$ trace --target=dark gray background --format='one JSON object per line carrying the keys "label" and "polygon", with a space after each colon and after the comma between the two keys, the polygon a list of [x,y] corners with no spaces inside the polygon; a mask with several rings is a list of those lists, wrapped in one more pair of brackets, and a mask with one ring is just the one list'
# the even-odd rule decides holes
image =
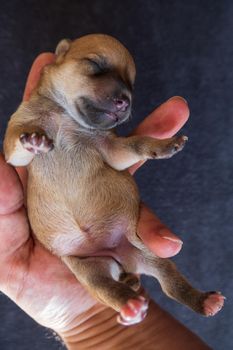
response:
{"label": "dark gray background", "polygon": [[[200,336],[215,349],[232,349],[232,263],[233,171],[232,145],[233,113],[233,4],[232,0],[162,1],[95,1],[83,0],[29,1],[12,0],[0,3],[0,121],[1,143],[8,118],[20,103],[27,74],[33,60],[40,52],[53,50],[60,39],[66,37],[75,38],[88,33],[101,32],[116,36],[129,48],[135,58],[137,66],[137,77],[134,106],[133,121],[124,127],[123,133],[128,132],[156,106],[173,95],[182,95],[187,99],[191,110],[191,118],[183,130],[190,140],[185,150],[172,159],[165,161],[149,162],[136,175],[140,188],[142,197],[176,233],[180,235],[184,241],[183,251],[175,259],[179,267],[196,287],[207,290],[221,290],[227,297],[225,308],[220,314],[213,318],[204,318],[170,300],[163,295],[156,281],[145,279],[145,285],[155,300]],[[42,328],[36,324],[3,295],[0,295],[0,350],[58,349],[60,345],[54,340],[49,331]]]}

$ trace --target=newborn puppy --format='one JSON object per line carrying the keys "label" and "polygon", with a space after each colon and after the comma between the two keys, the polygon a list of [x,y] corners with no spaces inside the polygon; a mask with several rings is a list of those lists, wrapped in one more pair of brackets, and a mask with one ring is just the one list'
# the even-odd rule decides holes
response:
{"label": "newborn puppy", "polygon": [[53,253],[60,257],[77,278],[99,301],[119,311],[118,322],[127,325],[138,323],[145,317],[148,305],[147,299],[140,294],[137,274],[151,275],[158,279],[164,292],[170,297],[207,316],[216,314],[223,306],[224,298],[219,292],[202,292],[193,288],[179,272],[170,260],[159,258],[147,249],[137,234],[137,225],[139,214],[139,196],[135,182],[126,169],[140,160],[168,158],[182,150],[187,139],[184,135],[163,140],[159,140],[149,137],[133,136],[126,138],[116,136],[112,129],[127,120],[131,115],[132,93],[135,76],[135,67],[133,59],[125,47],[114,38],[101,34],[85,36],[72,42],[68,40],[61,40],[56,50],[57,59],[54,63],[45,67],[39,83],[28,102],[23,102],[11,118],[8,127],[4,143],[6,161],[15,166],[28,166],[28,210],[31,226],[38,240]]}

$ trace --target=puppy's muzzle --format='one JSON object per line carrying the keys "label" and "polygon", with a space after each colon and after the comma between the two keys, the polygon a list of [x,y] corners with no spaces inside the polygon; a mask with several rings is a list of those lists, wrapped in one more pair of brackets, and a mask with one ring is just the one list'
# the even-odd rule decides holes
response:
{"label": "puppy's muzzle", "polygon": [[116,97],[108,97],[97,102],[87,97],[80,97],[76,104],[76,107],[80,114],[84,118],[86,123],[93,127],[108,129],[120,124],[128,119],[130,115],[131,111],[131,102],[129,98],[125,95],[121,95]]}

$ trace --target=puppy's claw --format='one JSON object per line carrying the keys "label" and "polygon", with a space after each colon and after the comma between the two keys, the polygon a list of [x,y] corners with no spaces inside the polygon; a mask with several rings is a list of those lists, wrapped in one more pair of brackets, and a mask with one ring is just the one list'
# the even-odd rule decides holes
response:
{"label": "puppy's claw", "polygon": [[139,323],[140,322],[146,317],[148,306],[148,302],[144,297],[140,296],[136,299],[129,299],[126,305],[121,308],[120,313],[117,318],[118,323],[122,324],[127,326]]}
{"label": "puppy's claw", "polygon": [[20,141],[24,148],[29,151],[35,154],[47,153],[48,151],[52,150],[54,146],[52,140],[48,139],[45,135],[38,135],[40,134],[34,132],[33,134],[24,133],[20,135]]}

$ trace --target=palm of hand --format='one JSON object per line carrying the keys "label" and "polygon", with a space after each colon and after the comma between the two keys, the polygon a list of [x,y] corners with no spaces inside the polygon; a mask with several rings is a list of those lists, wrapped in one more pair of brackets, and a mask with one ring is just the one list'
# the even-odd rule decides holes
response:
{"label": "palm of hand", "polygon": [[[25,181],[26,169],[18,169],[18,176],[13,168],[6,164],[1,155],[0,160],[0,234],[1,243],[0,250],[0,289],[14,301],[34,319],[41,324],[58,331],[64,331],[72,327],[74,320],[84,317],[86,311],[93,307],[93,312],[106,308],[99,304],[89,295],[63,263],[40,245],[31,234],[26,212],[23,206],[23,192],[22,185]],[[156,110],[140,124],[134,133],[162,138],[171,137],[181,128],[188,118],[189,112],[187,105],[181,98],[172,98]],[[151,250],[161,257],[174,256],[181,248],[181,243],[174,234],[169,231],[147,208],[143,206],[139,223],[139,230],[141,237]],[[41,69],[46,64],[51,63],[54,59],[53,54],[42,54],[35,62],[30,73],[25,92],[25,100],[30,96],[30,92],[37,83]]]}

